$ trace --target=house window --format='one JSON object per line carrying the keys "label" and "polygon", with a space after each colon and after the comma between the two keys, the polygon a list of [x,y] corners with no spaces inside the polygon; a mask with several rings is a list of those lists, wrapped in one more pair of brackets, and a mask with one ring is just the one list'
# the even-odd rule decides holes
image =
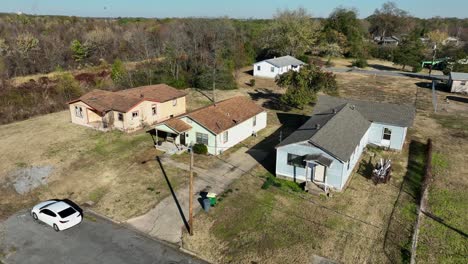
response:
{"label": "house window", "polygon": [[350,168],[351,158],[348,162],[347,166],[347,170],[351,169]]}
{"label": "house window", "polygon": [[384,140],[389,140],[391,139],[391,135],[392,131],[388,128],[384,128],[383,137]]}
{"label": "house window", "polygon": [[261,66],[257,66],[257,70],[260,71],[261,71]]}
{"label": "house window", "polygon": [[253,118],[253,126],[255,127],[257,123],[257,120],[255,115]]}
{"label": "house window", "polygon": [[208,134],[196,132],[196,142],[197,144],[201,144],[208,145]]}
{"label": "house window", "polygon": [[83,111],[82,107],[79,106],[75,106],[75,115],[80,118],[83,118]]}
{"label": "house window", "polygon": [[228,140],[228,131],[225,131],[223,134],[223,143],[226,143]]}
{"label": "house window", "polygon": [[157,113],[157,107],[158,106],[154,105],[152,107],[152,115],[156,115]]}
{"label": "house window", "polygon": [[172,105],[175,106],[177,105],[177,99],[175,99],[172,101]]}
{"label": "house window", "polygon": [[302,156],[288,153],[287,159],[287,163],[288,165],[297,167],[304,168],[305,166]]}
{"label": "house window", "polygon": [[133,112],[132,113],[132,119],[137,118],[139,114],[139,112],[137,111]]}
{"label": "house window", "polygon": [[275,70],[275,68],[273,67],[271,67],[271,72],[274,72]]}
{"label": "house window", "polygon": [[123,113],[118,113],[118,120],[120,121],[124,121],[124,117]]}
{"label": "house window", "polygon": [[464,81],[459,84],[463,86],[466,85],[466,82]]}

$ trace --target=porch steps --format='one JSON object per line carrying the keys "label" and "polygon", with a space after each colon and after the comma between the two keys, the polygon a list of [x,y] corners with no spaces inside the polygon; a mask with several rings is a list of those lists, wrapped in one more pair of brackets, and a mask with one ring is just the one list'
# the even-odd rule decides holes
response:
{"label": "porch steps", "polygon": [[326,194],[324,190],[316,184],[312,182],[306,182],[304,186],[304,190],[309,193],[315,195],[319,196],[320,195],[324,195]]}

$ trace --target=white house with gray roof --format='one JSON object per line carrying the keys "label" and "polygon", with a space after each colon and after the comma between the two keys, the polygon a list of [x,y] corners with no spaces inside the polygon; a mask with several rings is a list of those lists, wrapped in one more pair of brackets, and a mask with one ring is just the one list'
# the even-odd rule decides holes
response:
{"label": "white house with gray roof", "polygon": [[449,75],[449,82],[448,82],[450,89],[451,92],[456,93],[468,93],[468,73],[455,72],[451,72]]}
{"label": "white house with gray roof", "polygon": [[279,75],[287,72],[291,70],[299,71],[302,65],[305,65],[305,63],[293,57],[288,55],[289,56],[285,56],[266,60],[255,63],[253,72],[254,76],[269,78],[275,78]]}
{"label": "white house with gray roof", "polygon": [[365,147],[369,144],[400,150],[403,148],[408,127],[412,125],[415,114],[414,106],[372,102],[340,98],[323,95],[319,97],[312,116],[307,122],[277,145],[276,170],[276,176],[300,182],[312,182],[323,188],[331,188],[339,191],[343,190]]}

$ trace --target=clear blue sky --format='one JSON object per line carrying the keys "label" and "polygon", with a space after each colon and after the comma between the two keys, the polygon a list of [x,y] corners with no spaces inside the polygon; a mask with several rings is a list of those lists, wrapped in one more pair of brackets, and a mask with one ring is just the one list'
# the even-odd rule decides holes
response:
{"label": "clear blue sky", "polygon": [[[160,18],[169,17],[212,17],[227,16],[237,18],[269,18],[279,9],[304,7],[315,17],[326,17],[336,7],[340,6],[357,8],[361,17],[366,17],[371,14],[386,1],[376,0],[259,0],[1,0],[0,12],[20,12],[32,14],[67,15],[102,17],[156,17]],[[395,0],[398,6],[415,16],[425,18],[436,16],[467,18],[468,0]]]}

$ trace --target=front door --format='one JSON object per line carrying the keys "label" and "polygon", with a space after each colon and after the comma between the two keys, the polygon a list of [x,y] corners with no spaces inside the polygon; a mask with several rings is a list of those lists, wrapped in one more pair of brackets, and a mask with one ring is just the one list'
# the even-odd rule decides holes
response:
{"label": "front door", "polygon": [[317,165],[314,166],[314,181],[319,182],[324,182],[325,178],[325,167],[317,164]]}
{"label": "front door", "polygon": [[182,145],[186,145],[186,135],[187,134],[183,133],[181,134],[180,135],[180,144]]}

